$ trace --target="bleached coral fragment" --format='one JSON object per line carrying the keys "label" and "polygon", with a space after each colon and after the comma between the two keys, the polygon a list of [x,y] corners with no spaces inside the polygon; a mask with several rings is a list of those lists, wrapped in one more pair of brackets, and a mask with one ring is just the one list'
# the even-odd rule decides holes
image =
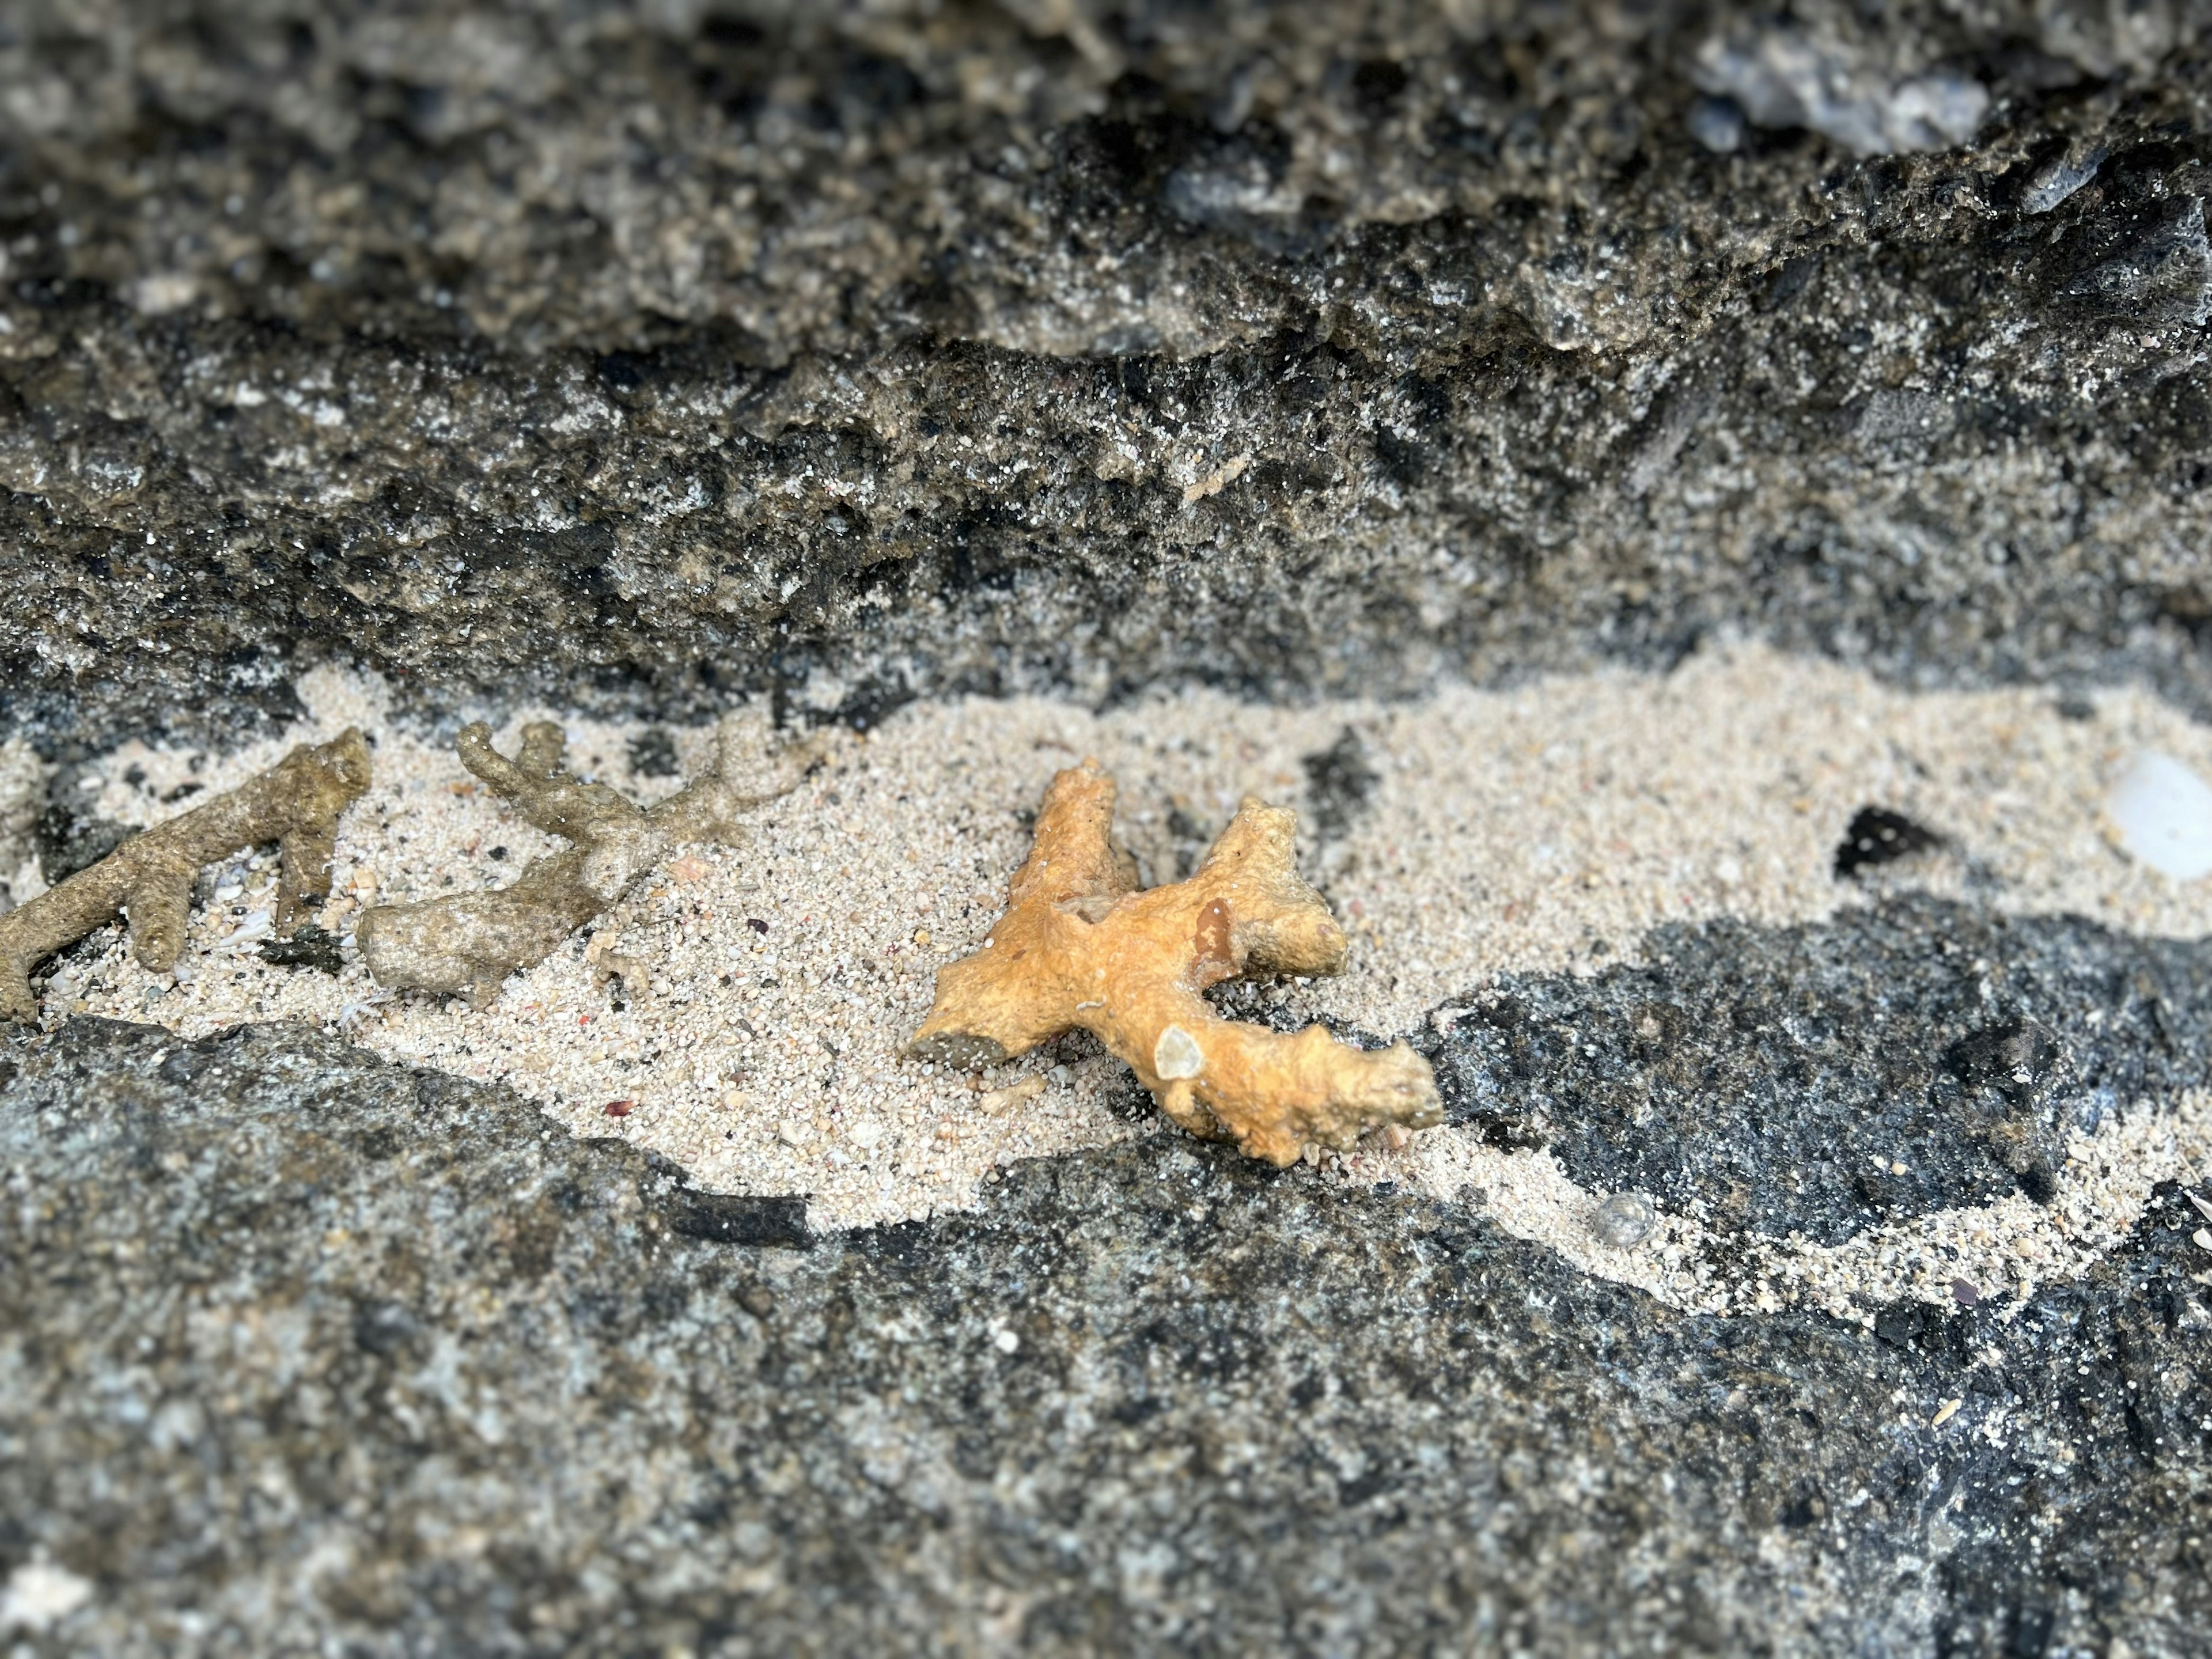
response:
{"label": "bleached coral fragment", "polygon": [[1182,883],[1140,891],[1133,860],[1110,840],[1115,783],[1093,761],[1056,775],[1042,804],[1030,854],[1012,881],[1006,908],[979,952],[941,969],[933,1011],[906,1050],[909,1057],[963,1066],[992,1063],[1018,1055],[1073,1027],[1090,1030],[1135,1072],[1170,1116],[1194,1134],[1235,1139],[1247,1154],[1286,1167],[1310,1144],[1346,1148],[1369,1127],[1425,1127],[1441,1121],[1440,1103],[1428,1063],[1403,1042],[1376,1053],[1352,1048],[1316,1026],[1289,1036],[1220,1018],[1202,995],[1209,986],[1246,973],[1321,975],[1342,969],[1347,941],[1319,896],[1295,872],[1295,814],[1248,798],[1194,875]]}
{"label": "bleached coral fragment", "polygon": [[[797,775],[763,793],[742,793],[732,782],[744,744],[744,722],[732,719],[720,728],[718,769],[652,808],[641,808],[605,784],[585,781],[561,769],[566,733],[553,721],[527,725],[518,754],[510,759],[493,748],[489,726],[476,722],[459,732],[455,747],[463,764],[531,823],[573,843],[562,853],[534,860],[506,888],[371,908],[362,916],[354,936],[374,980],[385,988],[468,995],[480,1007],[495,999],[506,975],[540,962],[580,927],[615,905],[647,873],[685,842],[738,838],[738,816],[796,787]],[[635,966],[601,948],[593,950],[594,969],[635,976]]]}
{"label": "bleached coral fragment", "polygon": [[38,1017],[28,975],[36,964],[118,915],[127,914],[137,957],[151,972],[166,972],[175,965],[185,942],[193,884],[200,868],[234,853],[271,841],[280,842],[281,866],[273,926],[287,937],[325,894],[338,817],[368,786],[370,769],[366,741],[351,728],[327,744],[298,746],[277,765],[225,793],[131,838],[105,858],[0,918],[0,1018],[32,1024]]}

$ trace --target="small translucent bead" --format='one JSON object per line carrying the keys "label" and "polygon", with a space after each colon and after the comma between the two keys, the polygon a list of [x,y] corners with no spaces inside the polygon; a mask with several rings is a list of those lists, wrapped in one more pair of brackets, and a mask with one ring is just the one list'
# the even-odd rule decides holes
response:
{"label": "small translucent bead", "polygon": [[1594,1232],[1601,1243],[1618,1249],[1633,1248],[1649,1237],[1656,1225],[1657,1213],[1651,1202],[1638,1194],[1625,1193],[1610,1195],[1599,1206],[1593,1224]]}

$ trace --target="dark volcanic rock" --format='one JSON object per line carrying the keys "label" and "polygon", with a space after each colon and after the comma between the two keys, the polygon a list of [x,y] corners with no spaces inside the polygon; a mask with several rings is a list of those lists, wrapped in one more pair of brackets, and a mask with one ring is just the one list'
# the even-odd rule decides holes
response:
{"label": "dark volcanic rock", "polygon": [[886,1653],[980,1650],[1379,1653],[1496,1646],[1547,1651],[2198,1652],[2212,1607],[2212,1333],[2187,1204],[2169,1188],[2124,1249],[2082,1285],[2045,1289],[2014,1317],[1904,1307],[1863,1332],[1815,1316],[1692,1319],[1577,1273],[1457,1207],[1333,1189],[1169,1138],[1011,1171],[982,1212],[765,1251],[696,1238],[674,1171],[617,1143],[574,1140],[513,1097],[388,1066],[299,1030],[253,1027],[196,1046],[145,1028],[82,1020],[15,1050],[0,1088],[0,1570],[39,1556],[91,1583],[87,1603],[27,1643],[30,1651]]}
{"label": "dark volcanic rock", "polygon": [[[931,688],[1066,684],[1090,696],[1181,677],[1267,691],[1413,686],[1442,669],[1495,676],[1607,656],[1666,662],[1717,628],[1863,659],[1910,680],[2137,675],[2209,708],[2205,349],[2208,95],[2203,0],[2123,9],[2092,3],[1752,7],[1073,3],[1064,6],[224,6],[105,1],[18,8],[0,28],[0,694],[16,717],[90,733],[283,712],[287,674],[325,654],[358,656],[422,697],[542,691],[679,713],[826,669],[824,706]],[[1185,487],[1242,456],[1249,465],[1218,494],[1187,502]]]}
{"label": "dark volcanic rock", "polygon": [[341,972],[344,963],[338,938],[312,921],[296,930],[289,939],[264,939],[258,952],[263,959],[279,965],[310,968],[335,976]]}
{"label": "dark volcanic rock", "polygon": [[1940,847],[1943,840],[1939,835],[1901,814],[1885,808],[1869,806],[1856,812],[1835,852],[1833,868],[1838,878],[1853,877],[1863,869],[1901,860]]}
{"label": "dark volcanic rock", "polygon": [[1507,1146],[1548,1145],[1575,1181],[1599,1190],[1640,1190],[1735,1230],[1834,1243],[1886,1220],[1993,1200],[2015,1189],[2047,1200],[2071,1130],[2091,1131],[2119,1108],[2206,1083],[2212,1061],[2212,946],[2128,938],[2077,918],[2019,918],[1917,896],[1843,912],[1831,923],[1775,931],[1735,921],[1656,930],[1645,944],[1652,963],[1590,976],[1504,975],[1425,1042],[1452,1116]]}
{"label": "dark volcanic rock", "polygon": [[82,805],[87,795],[80,786],[84,774],[73,765],[58,766],[49,781],[46,801],[33,825],[32,842],[46,880],[56,883],[106,857],[131,834],[128,827],[101,817]]}

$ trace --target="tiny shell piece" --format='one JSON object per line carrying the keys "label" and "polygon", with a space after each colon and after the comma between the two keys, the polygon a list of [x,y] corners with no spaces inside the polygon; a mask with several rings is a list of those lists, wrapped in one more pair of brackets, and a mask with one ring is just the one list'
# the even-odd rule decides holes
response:
{"label": "tiny shell piece", "polygon": [[1164,1079],[1188,1079],[1200,1076],[1204,1069],[1204,1054],[1195,1039],[1178,1025],[1169,1025],[1161,1034],[1154,1048],[1154,1071]]}

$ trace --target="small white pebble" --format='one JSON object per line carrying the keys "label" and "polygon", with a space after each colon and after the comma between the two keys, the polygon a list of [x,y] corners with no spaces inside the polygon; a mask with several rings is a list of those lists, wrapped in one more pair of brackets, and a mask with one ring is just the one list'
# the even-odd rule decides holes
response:
{"label": "small white pebble", "polygon": [[52,1623],[68,1616],[91,1598],[93,1583],[78,1575],[38,1557],[18,1565],[9,1577],[4,1588],[0,1589],[0,1632],[20,1628],[34,1632],[44,1632]]}
{"label": "small white pebble", "polygon": [[1020,1343],[1018,1334],[1011,1329],[1002,1328],[996,1331],[993,1338],[993,1345],[1000,1354],[1012,1355],[1018,1350]]}
{"label": "small white pebble", "polygon": [[1963,1403],[1962,1397],[1946,1400],[1931,1419],[1929,1426],[1933,1428],[1940,1428],[1959,1412]]}
{"label": "small white pebble", "polygon": [[1021,1103],[1042,1095],[1047,1087],[1043,1075],[1030,1074],[1006,1087],[984,1092],[978,1100],[981,1109],[988,1115],[996,1116]]}
{"label": "small white pebble", "polygon": [[2138,751],[2112,786],[2106,806],[2121,848],[2136,860],[2177,880],[2192,880],[2212,872],[2212,787],[2197,772],[2172,757],[2154,750]]}
{"label": "small white pebble", "polygon": [[1205,1055],[1195,1038],[1179,1026],[1171,1024],[1165,1028],[1156,1042],[1153,1058],[1153,1070],[1162,1079],[1182,1079],[1195,1078],[1204,1073]]}

